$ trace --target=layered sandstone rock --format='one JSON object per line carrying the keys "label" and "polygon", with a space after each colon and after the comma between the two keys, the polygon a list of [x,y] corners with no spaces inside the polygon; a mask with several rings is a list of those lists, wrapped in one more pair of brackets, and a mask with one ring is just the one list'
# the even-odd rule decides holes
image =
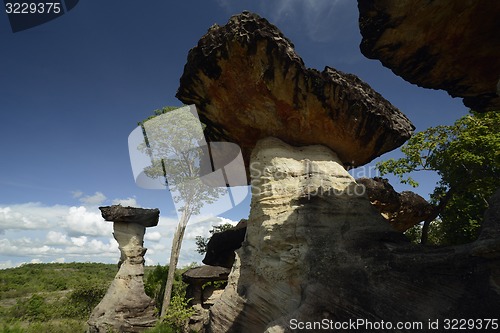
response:
{"label": "layered sandstone rock", "polygon": [[180,82],[177,97],[186,104],[195,104],[200,114],[200,118],[206,125],[206,136],[209,141],[228,141],[237,143],[242,149],[244,159],[248,166],[250,153],[258,140],[270,136],[276,137],[295,145],[323,144],[335,151],[344,165],[360,166],[399,146],[409,138],[414,128],[404,115],[365,83],[355,76],[327,67],[321,72],[306,68],[302,60],[295,51],[293,45],[277,28],[255,14],[245,12],[231,18],[225,26],[214,25],[190,52]]}
{"label": "layered sandstone rock", "polygon": [[[413,246],[382,218],[363,193],[364,189],[346,172],[336,154],[324,146],[292,147],[275,138],[259,141],[252,155],[252,164],[255,169],[252,184],[254,188],[246,239],[239,250],[224,293],[210,310],[211,318],[207,330],[211,332],[295,332],[293,323],[321,321],[346,322],[359,319],[371,322],[422,322],[424,327],[413,331],[432,331],[426,326],[430,319],[459,318],[487,318],[497,316],[500,308],[500,291],[497,278],[500,256],[500,239],[489,239],[464,246],[436,249]],[[359,326],[358,331],[371,331],[367,326]],[[394,328],[376,330],[382,332],[394,332]],[[330,331],[342,331],[333,327]]]}
{"label": "layered sandstone rock", "polygon": [[157,225],[159,218],[159,209],[146,209],[127,207],[117,205],[108,207],[100,207],[104,220],[113,221],[114,230],[113,234],[118,243],[121,254],[120,263],[120,268],[105,296],[93,311],[88,322],[88,333],[126,332],[140,332],[155,325],[157,319],[153,300],[145,294],[143,281],[144,271],[144,255],[147,249],[143,247],[143,239],[145,232],[145,228]]}
{"label": "layered sandstone rock", "polygon": [[407,81],[426,88],[447,90],[451,96],[462,97],[466,106],[478,111],[500,110],[500,97],[498,91],[500,84],[500,35],[498,31],[498,20],[500,12],[500,1],[467,1],[445,0],[438,1],[416,0],[358,0],[360,29],[363,39],[360,46],[363,54],[368,58],[381,60],[382,64]]}
{"label": "layered sandstone rock", "polygon": [[368,198],[372,204],[391,225],[398,231],[403,232],[434,215],[436,208],[419,195],[410,191],[404,191],[400,193],[396,192],[386,179],[376,177],[374,178],[365,178],[357,179],[356,182],[365,186]]}

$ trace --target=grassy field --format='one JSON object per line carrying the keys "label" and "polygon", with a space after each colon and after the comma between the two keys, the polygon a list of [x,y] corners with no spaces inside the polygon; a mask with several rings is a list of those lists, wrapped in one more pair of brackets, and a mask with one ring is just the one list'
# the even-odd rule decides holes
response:
{"label": "grassy field", "polygon": [[[0,333],[45,333],[86,332],[86,321],[89,317],[92,310],[102,298],[117,272],[117,265],[97,263],[68,263],[60,264],[28,264],[16,268],[0,270]],[[158,266],[145,268],[145,290],[152,298],[159,298],[167,271],[165,267]],[[184,297],[185,286],[180,280],[180,274],[183,270],[179,270],[173,295],[177,297]],[[175,332],[178,330],[168,325],[163,325],[151,330],[151,332]]]}

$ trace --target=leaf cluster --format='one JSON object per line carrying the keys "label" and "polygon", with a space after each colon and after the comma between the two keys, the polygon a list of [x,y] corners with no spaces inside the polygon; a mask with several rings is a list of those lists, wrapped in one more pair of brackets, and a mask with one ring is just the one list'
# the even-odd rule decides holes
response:
{"label": "leaf cluster", "polygon": [[[159,314],[163,303],[163,299],[169,267],[167,266],[156,265],[153,269],[148,270],[144,280],[145,293],[154,300]],[[182,281],[182,273],[194,265],[190,265],[181,269],[177,269],[175,272],[172,296],[185,297],[187,285],[186,283]]]}
{"label": "leaf cluster", "polygon": [[[206,238],[200,235],[195,237],[197,248],[197,252],[202,255],[206,253],[207,251],[207,247],[208,243],[211,238],[211,236]],[[234,226],[233,225],[229,223],[225,223],[220,225],[214,226],[208,232],[212,235],[215,233],[223,232],[224,231],[232,228]]]}
{"label": "leaf cluster", "polygon": [[487,200],[500,185],[500,112],[491,112],[482,114],[470,111],[471,113],[457,120],[453,125],[432,127],[424,131],[415,134],[401,149],[405,156],[399,159],[392,159],[376,164],[382,175],[390,173],[396,175],[401,182],[415,187],[419,184],[410,176],[414,173],[420,171],[435,171],[441,178],[431,195],[431,202],[436,204],[448,193],[453,194],[440,214],[441,225],[439,229],[442,234],[440,238],[443,244],[458,244],[472,241],[476,236],[484,211],[488,206]]}
{"label": "leaf cluster", "polygon": [[142,127],[145,138],[145,143],[140,145],[137,149],[149,155],[152,161],[150,166],[146,167],[144,171],[147,176],[154,179],[163,178],[173,195],[173,200],[177,203],[185,203],[180,210],[188,206],[191,213],[197,214],[204,204],[213,203],[225,190],[207,185],[200,180],[202,164],[202,160],[208,158],[206,148],[200,147],[204,141],[204,135],[198,118],[188,112],[180,112],[175,115],[175,120],[168,123],[160,116],[176,109],[175,107],[165,107],[154,111],[154,115],[139,123]]}

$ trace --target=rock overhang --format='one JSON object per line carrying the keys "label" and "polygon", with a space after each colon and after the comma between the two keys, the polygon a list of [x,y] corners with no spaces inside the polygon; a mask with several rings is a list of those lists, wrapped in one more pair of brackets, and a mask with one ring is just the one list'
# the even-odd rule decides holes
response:
{"label": "rock overhang", "polygon": [[200,40],[197,46],[190,50],[176,96],[185,104],[196,104],[201,120],[206,124],[205,133],[208,141],[228,141],[240,144],[247,167],[252,149],[259,140],[271,136],[297,146],[322,144],[335,151],[346,167],[365,165],[375,158],[402,145],[412,134],[414,127],[405,115],[355,75],[346,74],[329,67],[320,72],[314,69],[308,69],[294,49],[294,45],[272,24],[255,14],[244,12],[232,17],[225,26],[214,25]]}
{"label": "rock overhang", "polygon": [[160,212],[159,209],[151,209],[131,207],[129,206],[125,207],[120,205],[113,205],[109,206],[99,207],[102,216],[106,221],[118,223],[133,223],[141,225],[145,227],[152,227],[157,226],[159,220],[159,216]]}
{"label": "rock overhang", "polygon": [[358,0],[360,32],[363,38],[360,45],[361,52],[369,59],[378,59],[386,67],[391,69],[394,73],[409,82],[425,88],[446,90],[452,97],[462,97],[464,105],[477,111],[495,111],[500,109],[500,35],[498,31],[498,18],[500,11],[500,1],[467,1],[445,0],[439,1],[417,0],[394,1],[390,0]]}

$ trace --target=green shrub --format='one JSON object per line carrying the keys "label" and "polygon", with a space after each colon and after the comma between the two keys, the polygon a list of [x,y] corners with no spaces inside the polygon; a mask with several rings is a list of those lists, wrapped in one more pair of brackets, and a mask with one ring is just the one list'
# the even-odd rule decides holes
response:
{"label": "green shrub", "polygon": [[144,333],[175,333],[182,332],[172,327],[168,324],[166,323],[158,322],[156,326],[154,327],[145,331]]}
{"label": "green shrub", "polygon": [[37,322],[23,325],[20,323],[3,324],[3,326],[0,326],[0,333],[51,333],[84,332],[86,329],[86,323],[82,321],[74,320],[51,320],[53,321],[41,322]]}
{"label": "green shrub", "polygon": [[107,287],[102,284],[94,283],[88,283],[77,288],[72,291],[67,299],[63,304],[62,317],[67,318],[74,318],[85,319],[89,317],[92,311],[102,299],[106,295]]}
{"label": "green shrub", "polygon": [[154,269],[147,274],[145,280],[144,285],[145,289],[145,293],[154,300],[156,305],[157,309],[161,309],[163,301],[163,297],[165,289],[166,281],[168,273],[168,266],[157,265]]}
{"label": "green shrub", "polygon": [[18,300],[15,306],[11,307],[9,312],[11,317],[20,319],[26,321],[32,322],[33,321],[45,321],[49,319],[49,309],[45,301],[44,297],[38,294],[33,294],[30,298],[26,299]]}
{"label": "green shrub", "polygon": [[4,323],[1,329],[0,333],[24,333],[25,331],[21,326],[19,323],[12,324],[12,325]]}
{"label": "green shrub", "polygon": [[174,295],[171,299],[170,305],[164,318],[162,318],[163,322],[180,331],[183,327],[188,319],[193,315],[194,315],[195,311],[189,304],[189,299],[185,299],[185,297],[178,295]]}

